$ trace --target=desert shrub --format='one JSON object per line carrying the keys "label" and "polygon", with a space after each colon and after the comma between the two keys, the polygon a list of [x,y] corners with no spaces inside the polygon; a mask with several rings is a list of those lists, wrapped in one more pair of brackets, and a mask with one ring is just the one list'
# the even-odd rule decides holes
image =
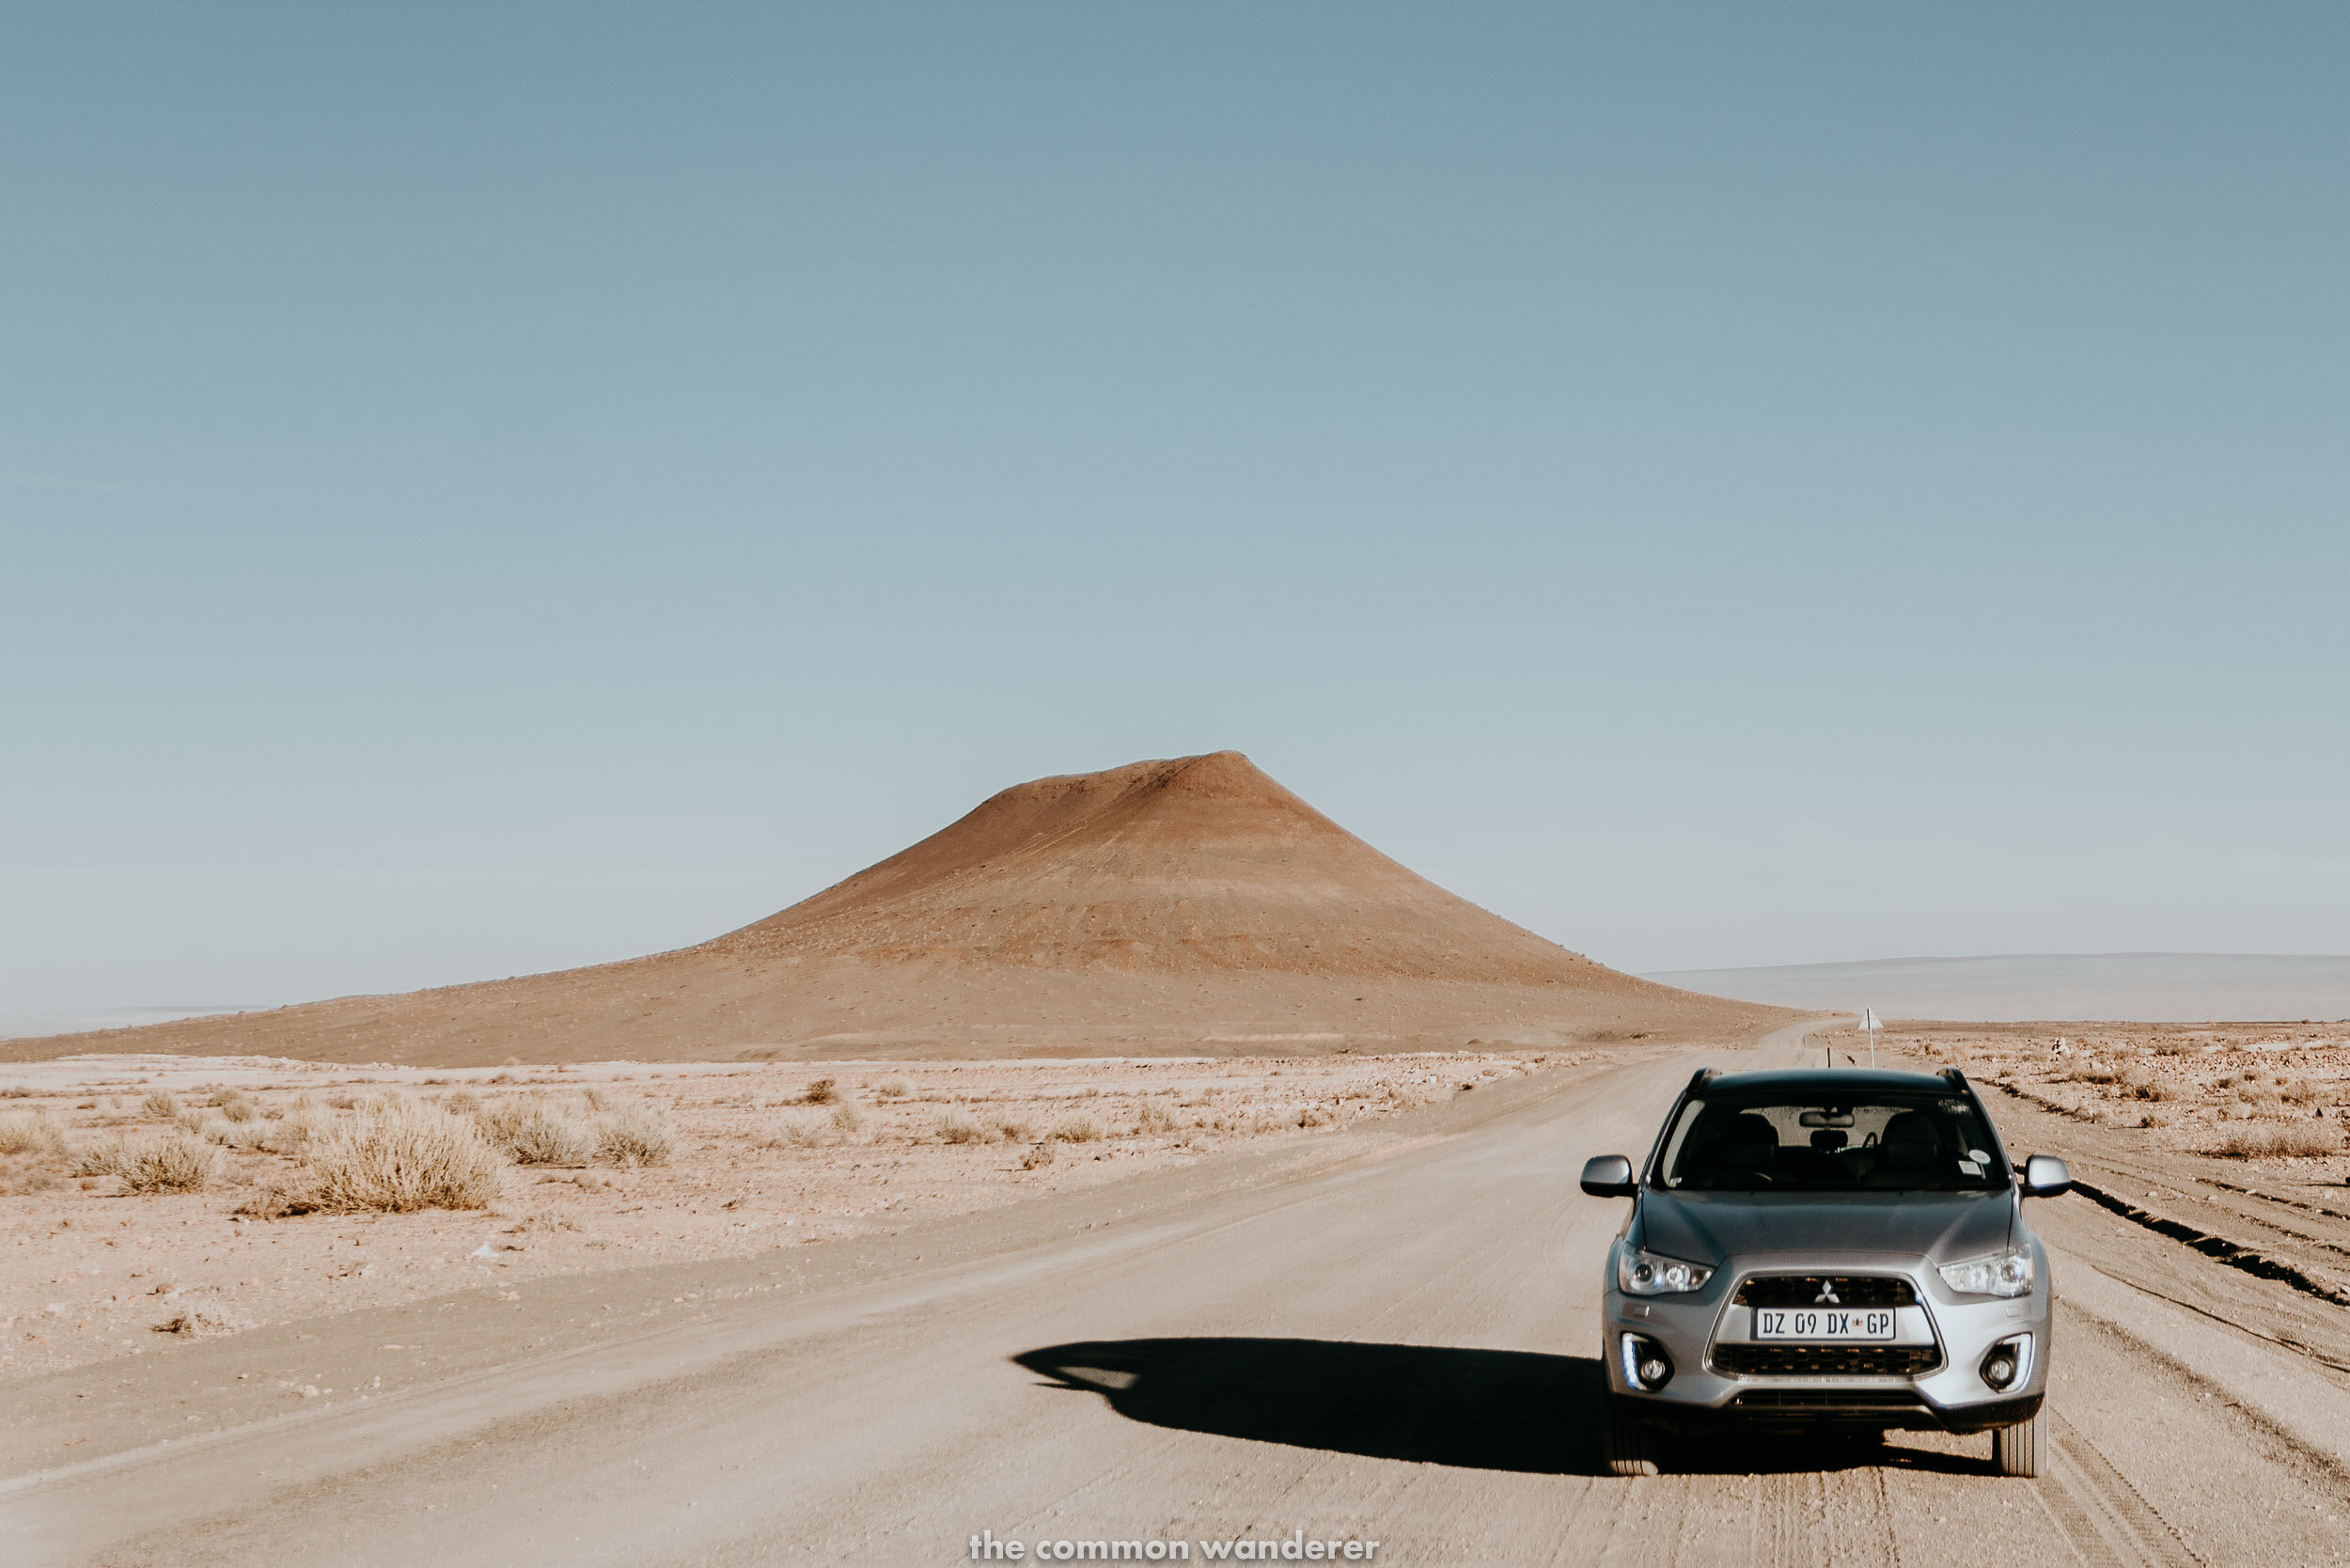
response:
{"label": "desert shrub", "polygon": [[201,1136],[203,1128],[212,1119],[206,1116],[202,1110],[192,1106],[183,1106],[171,1119],[174,1125],[184,1133],[195,1136]]}
{"label": "desert shrub", "polygon": [[634,1107],[604,1117],[596,1126],[596,1152],[601,1157],[626,1168],[666,1165],[674,1151],[674,1136],[664,1115],[647,1107]]}
{"label": "desert shrub", "polygon": [[30,1088],[20,1085],[10,1085],[0,1089],[0,1098],[23,1098],[31,1097],[34,1092]]}
{"label": "desert shrub", "polygon": [[1049,1140],[1038,1142],[1023,1156],[1022,1169],[1034,1169],[1053,1162],[1056,1156],[1055,1144]]}
{"label": "desert shrub", "polygon": [[147,1115],[166,1120],[174,1119],[179,1113],[180,1108],[177,1098],[166,1090],[153,1090],[145,1095],[140,1102],[140,1108]]}
{"label": "desert shrub", "polygon": [[884,1099],[892,1099],[905,1097],[910,1091],[910,1086],[902,1078],[892,1078],[882,1083],[875,1091],[877,1096]]}
{"label": "desert shrub", "polygon": [[1031,1140],[1036,1135],[1032,1123],[1001,1110],[989,1112],[985,1123],[1006,1141],[1023,1142]]}
{"label": "desert shrub", "polygon": [[217,1157],[210,1144],[177,1132],[154,1138],[117,1145],[111,1160],[112,1173],[120,1177],[127,1192],[138,1195],[157,1195],[193,1192],[204,1187],[215,1168]]}
{"label": "desert shrub", "polygon": [[2175,1114],[2167,1108],[2157,1107],[2149,1109],[2141,1114],[2138,1124],[2142,1128],[2153,1129],[2172,1125]]}
{"label": "desert shrub", "polygon": [[2305,1078],[2279,1086],[2280,1098],[2297,1105],[2307,1105],[2320,1102],[2326,1097],[2321,1090]]}
{"label": "desert shrub", "polygon": [[2281,1125],[2229,1128],[2210,1150],[2214,1154],[2233,1157],[2322,1156],[2342,1152],[2343,1138],[2335,1124],[2315,1121],[2301,1121]]}
{"label": "desert shrub", "polygon": [[354,1109],[358,1103],[357,1097],[347,1091],[328,1096],[326,1103],[331,1108],[342,1111]]}
{"label": "desert shrub", "polygon": [[2119,1080],[2123,1098],[2157,1102],[2176,1100],[2180,1092],[2176,1087],[2142,1067],[2132,1067],[2122,1073]]}
{"label": "desert shrub", "polygon": [[482,1103],[471,1090],[460,1089],[447,1096],[444,1103],[444,1110],[453,1114],[471,1114],[479,1110]]}
{"label": "desert shrub", "polygon": [[819,1078],[810,1083],[803,1097],[806,1103],[813,1105],[832,1104],[838,1097],[836,1079],[829,1076]]}
{"label": "desert shrub", "polygon": [[118,1173],[125,1145],[119,1138],[111,1138],[75,1151],[70,1165],[69,1173],[76,1177],[102,1177]]}
{"label": "desert shrub", "polygon": [[0,1117],[0,1155],[25,1154],[55,1154],[62,1152],[65,1146],[62,1132],[45,1113],[35,1112]]}
{"label": "desert shrub", "polygon": [[586,1106],[592,1112],[603,1112],[610,1109],[610,1103],[608,1097],[597,1088],[591,1086],[582,1089],[581,1097]]}
{"label": "desert shrub", "polygon": [[2190,1054],[2195,1048],[2190,1042],[2174,1038],[2166,1038],[2155,1043],[2154,1050],[2156,1055],[2166,1057],[2176,1057]]}
{"label": "desert shrub", "polygon": [[788,1147],[812,1148],[824,1146],[833,1140],[828,1120],[820,1114],[782,1117],[770,1135],[760,1140],[760,1146],[768,1148]]}
{"label": "desert shrub", "polygon": [[1103,1130],[1098,1121],[1090,1115],[1081,1113],[1062,1119],[1054,1128],[1051,1136],[1054,1140],[1071,1143],[1086,1143],[1102,1139]]}
{"label": "desert shrub", "polygon": [[2116,1082],[2117,1075],[2112,1070],[2093,1062],[2084,1062],[2076,1066],[2065,1074],[2065,1081],[2101,1085],[2107,1085]]}
{"label": "desert shrub", "polygon": [[231,1209],[233,1215],[255,1219],[274,1219],[317,1212],[320,1206],[313,1187],[300,1180],[290,1183],[266,1183]]}
{"label": "desert shrub", "polygon": [[532,1098],[499,1102],[476,1119],[488,1141],[520,1165],[585,1166],[598,1151],[597,1133],[572,1117]]}
{"label": "desert shrub", "polygon": [[306,1098],[296,1102],[268,1132],[268,1146],[275,1152],[290,1154],[299,1154],[334,1120],[330,1114],[322,1113],[315,1104]]}
{"label": "desert shrub", "polygon": [[211,1103],[217,1110],[221,1119],[233,1122],[242,1123],[255,1120],[258,1113],[253,1103],[239,1090],[227,1090],[213,1093]]}
{"label": "desert shrub", "polygon": [[1144,1101],[1137,1110],[1137,1128],[1140,1133],[1152,1134],[1170,1132],[1178,1125],[1178,1120],[1169,1108],[1155,1101]]}
{"label": "desert shrub", "polygon": [[503,1163],[474,1120],[397,1097],[385,1095],[350,1117],[338,1119],[311,1140],[307,1158],[311,1201],[321,1211],[404,1213],[431,1208],[476,1209],[487,1206],[503,1189]]}
{"label": "desert shrub", "polygon": [[935,1128],[940,1140],[951,1144],[964,1144],[980,1141],[987,1137],[986,1130],[979,1121],[967,1111],[958,1107],[948,1111],[938,1118]]}
{"label": "desert shrub", "polygon": [[269,1124],[257,1121],[232,1121],[223,1118],[215,1118],[205,1121],[198,1135],[209,1142],[227,1148],[246,1149],[258,1147],[268,1142],[272,1130]]}
{"label": "desert shrub", "polygon": [[835,1105],[832,1114],[832,1124],[843,1135],[853,1135],[860,1131],[865,1123],[865,1112],[853,1102],[842,1101]]}

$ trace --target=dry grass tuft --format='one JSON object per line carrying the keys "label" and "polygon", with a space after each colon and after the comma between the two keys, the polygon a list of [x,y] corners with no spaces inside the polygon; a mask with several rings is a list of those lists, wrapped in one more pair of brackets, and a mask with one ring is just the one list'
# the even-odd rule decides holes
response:
{"label": "dry grass tuft", "polygon": [[1051,1140],[1038,1142],[1023,1157],[1021,1168],[1025,1170],[1033,1170],[1053,1162],[1057,1155],[1056,1146]]}
{"label": "dry grass tuft", "polygon": [[214,1118],[205,1121],[199,1130],[199,1136],[209,1142],[227,1148],[244,1149],[258,1147],[267,1141],[272,1130],[269,1124],[257,1121],[234,1121],[222,1118]]}
{"label": "dry grass tuft", "polygon": [[582,1101],[590,1112],[603,1112],[611,1109],[608,1097],[600,1090],[591,1086],[583,1089],[581,1092]]}
{"label": "dry grass tuft", "polygon": [[306,1097],[296,1101],[269,1131],[268,1147],[280,1153],[298,1154],[325,1128],[332,1123],[332,1114],[322,1113],[316,1105]]}
{"label": "dry grass tuft", "polygon": [[532,1098],[499,1102],[476,1119],[485,1137],[519,1165],[580,1166],[588,1164],[597,1152],[597,1133],[569,1115]]}
{"label": "dry grass tuft", "polygon": [[796,1147],[803,1148],[823,1147],[833,1141],[828,1121],[818,1115],[788,1116],[781,1119],[772,1133],[759,1142],[764,1148]]}
{"label": "dry grass tuft", "polygon": [[52,1155],[63,1152],[65,1145],[62,1132],[45,1113],[35,1112],[0,1118],[0,1155],[31,1154]]}
{"label": "dry grass tuft", "polygon": [[114,1145],[108,1155],[109,1172],[121,1178],[127,1193],[147,1196],[199,1191],[210,1180],[216,1167],[217,1155],[209,1144],[178,1132],[149,1139]]}
{"label": "dry grass tuft", "polygon": [[2209,1152],[2221,1156],[2248,1158],[2330,1155],[2343,1152],[2343,1139],[2337,1125],[2313,1120],[2280,1125],[2229,1128]]}
{"label": "dry grass tuft", "polygon": [[666,1165],[674,1152],[675,1137],[665,1116],[655,1110],[637,1106],[604,1118],[596,1128],[597,1153],[614,1164],[628,1168]]}
{"label": "dry grass tuft", "polygon": [[829,1076],[819,1078],[810,1083],[803,1097],[806,1104],[822,1105],[834,1103],[838,1096],[836,1080]]}
{"label": "dry grass tuft", "polygon": [[474,1121],[388,1095],[370,1102],[364,1110],[335,1122],[311,1141],[307,1161],[311,1184],[308,1200],[322,1211],[403,1213],[431,1208],[479,1209],[498,1198],[503,1186],[503,1163]]}
{"label": "dry grass tuft", "polygon": [[948,1110],[939,1117],[935,1124],[935,1130],[940,1139],[948,1144],[964,1144],[979,1142],[987,1138],[987,1131],[978,1119],[965,1110],[959,1107]]}
{"label": "dry grass tuft", "polygon": [[140,1110],[149,1116],[170,1121],[178,1116],[180,1108],[177,1098],[168,1091],[153,1090],[145,1095],[140,1102]]}
{"label": "dry grass tuft", "polygon": [[1054,1127],[1051,1136],[1054,1140],[1070,1143],[1088,1143],[1101,1139],[1104,1135],[1100,1122],[1090,1115],[1081,1113],[1065,1118]]}
{"label": "dry grass tuft", "polygon": [[885,1099],[902,1098],[910,1092],[910,1086],[903,1078],[892,1078],[882,1083],[875,1091],[877,1097]]}
{"label": "dry grass tuft", "polygon": [[478,1096],[466,1090],[461,1089],[448,1095],[443,1103],[444,1110],[453,1114],[472,1114],[479,1110],[482,1103]]}
{"label": "dry grass tuft", "polygon": [[1162,1134],[1173,1131],[1179,1124],[1177,1118],[1169,1108],[1156,1101],[1144,1101],[1137,1110],[1137,1131],[1146,1134]]}
{"label": "dry grass tuft", "polygon": [[987,1122],[1004,1140],[1011,1142],[1028,1142],[1036,1137],[1033,1124],[1001,1110],[989,1112]]}

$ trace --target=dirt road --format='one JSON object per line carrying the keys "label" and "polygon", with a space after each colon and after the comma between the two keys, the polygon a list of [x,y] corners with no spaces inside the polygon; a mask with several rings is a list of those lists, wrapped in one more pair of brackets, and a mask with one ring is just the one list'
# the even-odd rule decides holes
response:
{"label": "dirt road", "polygon": [[[1622,1206],[1581,1198],[1574,1178],[1590,1153],[1640,1151],[1697,1056],[1632,1062],[1463,1135],[1420,1141],[1319,1177],[927,1272],[916,1267],[780,1304],[747,1302],[688,1324],[305,1419],[263,1422],[0,1483],[0,1558],[11,1563],[707,1563],[967,1561],[970,1538],[1144,1544],[1281,1538],[1380,1544],[1371,1561],[1408,1563],[2313,1562],[2350,1559],[2350,1401],[2332,1372],[2136,1292],[2063,1250],[2070,1199],[2044,1207],[2060,1301],[2053,1474],[2033,1483],[1989,1475],[1987,1440],[1897,1435],[1881,1450],[1754,1438],[1683,1449],[1673,1474],[1629,1482],[1595,1475],[1597,1269]],[[1786,1031],[1721,1065],[1792,1064],[1797,1041]]]}

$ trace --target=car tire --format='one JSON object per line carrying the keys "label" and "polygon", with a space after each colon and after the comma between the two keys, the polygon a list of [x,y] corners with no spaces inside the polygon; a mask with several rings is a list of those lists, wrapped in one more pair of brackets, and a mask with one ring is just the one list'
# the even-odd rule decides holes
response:
{"label": "car tire", "polygon": [[1659,1473],[1657,1460],[1658,1435],[1653,1428],[1636,1419],[1621,1397],[1608,1396],[1603,1419],[1603,1459],[1608,1475],[1619,1477],[1654,1476]]}
{"label": "car tire", "polygon": [[1993,1430],[1993,1456],[1995,1470],[2002,1477],[2037,1478],[2045,1468],[2049,1416],[2044,1403],[2029,1419]]}

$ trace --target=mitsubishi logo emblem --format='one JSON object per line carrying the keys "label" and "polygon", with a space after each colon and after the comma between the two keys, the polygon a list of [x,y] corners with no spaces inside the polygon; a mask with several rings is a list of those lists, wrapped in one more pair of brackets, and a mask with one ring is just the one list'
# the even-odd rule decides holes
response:
{"label": "mitsubishi logo emblem", "polygon": [[1841,1305],[1841,1301],[1834,1289],[1833,1280],[1824,1281],[1820,1293],[1815,1298],[1815,1304],[1823,1304]]}

